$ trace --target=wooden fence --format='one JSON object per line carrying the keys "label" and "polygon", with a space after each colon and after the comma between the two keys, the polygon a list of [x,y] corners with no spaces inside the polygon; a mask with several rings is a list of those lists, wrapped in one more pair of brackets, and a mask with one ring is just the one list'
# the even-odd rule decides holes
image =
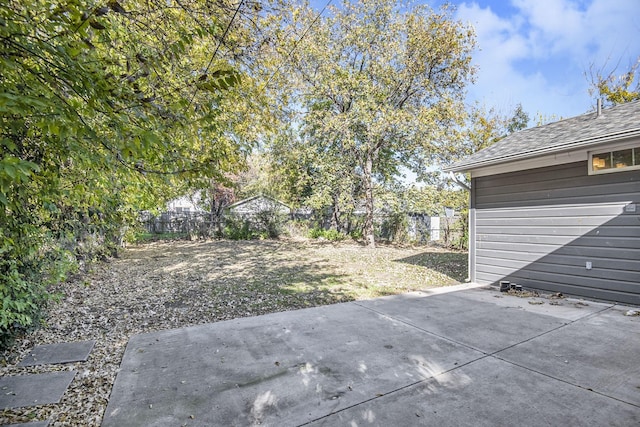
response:
{"label": "wooden fence", "polygon": [[[424,214],[409,213],[402,215],[376,215],[376,235],[378,239],[389,241],[409,241],[424,244],[431,242],[438,242],[447,246],[464,246],[463,237],[465,232],[464,223],[459,217],[434,217]],[[215,221],[210,213],[202,212],[183,212],[169,211],[156,216],[146,213],[142,215],[141,220],[147,233],[155,234],[176,233],[202,237],[211,237],[219,234],[224,226],[225,217],[219,222]],[[311,221],[309,216],[292,215],[291,217],[299,221]],[[320,226],[324,228],[329,228],[329,221],[323,221]]]}

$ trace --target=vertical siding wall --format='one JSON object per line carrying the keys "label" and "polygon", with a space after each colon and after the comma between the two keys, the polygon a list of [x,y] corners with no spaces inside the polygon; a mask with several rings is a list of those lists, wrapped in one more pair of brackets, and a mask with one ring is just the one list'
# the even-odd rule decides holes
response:
{"label": "vertical siding wall", "polygon": [[[474,178],[475,196],[472,201],[475,212],[476,229],[475,264],[476,282],[494,284],[501,280],[509,280],[527,287],[635,304],[640,304],[640,170],[588,176],[586,161],[568,164],[490,176]],[[586,262],[591,262],[592,268],[586,269]]]}

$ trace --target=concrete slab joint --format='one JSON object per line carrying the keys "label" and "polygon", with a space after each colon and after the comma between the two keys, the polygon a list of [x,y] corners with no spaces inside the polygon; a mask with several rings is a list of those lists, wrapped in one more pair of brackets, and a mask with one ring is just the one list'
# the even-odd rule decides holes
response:
{"label": "concrete slab joint", "polygon": [[[594,303],[564,306],[528,304],[525,299],[485,289],[468,289],[438,294],[414,293],[248,318],[134,336],[129,343],[101,426],[208,425],[484,425],[638,425],[640,421],[640,372],[633,355],[640,354],[640,340],[628,339],[640,335],[640,317],[631,317],[610,304]],[[584,352],[584,343],[595,351]]]}

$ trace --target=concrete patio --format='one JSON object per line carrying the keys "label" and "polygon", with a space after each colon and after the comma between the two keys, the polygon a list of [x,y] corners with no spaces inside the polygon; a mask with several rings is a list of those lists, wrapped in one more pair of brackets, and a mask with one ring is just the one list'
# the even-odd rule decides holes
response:
{"label": "concrete patio", "polygon": [[306,309],[134,336],[128,344],[102,426],[237,426],[258,425],[281,426],[409,426],[588,425],[627,426],[640,424],[640,317],[624,315],[631,307],[597,302],[566,299],[519,298],[491,289],[463,286]]}

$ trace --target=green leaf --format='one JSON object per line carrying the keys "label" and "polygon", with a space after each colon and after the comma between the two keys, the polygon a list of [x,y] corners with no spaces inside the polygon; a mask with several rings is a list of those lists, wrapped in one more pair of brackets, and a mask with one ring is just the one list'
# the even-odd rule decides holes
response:
{"label": "green leaf", "polygon": [[11,178],[14,179],[16,178],[16,171],[15,166],[11,164],[5,161],[0,172],[2,172]]}
{"label": "green leaf", "polygon": [[4,138],[0,140],[0,144],[10,151],[15,151],[17,148],[16,144],[11,140],[7,138]]}

